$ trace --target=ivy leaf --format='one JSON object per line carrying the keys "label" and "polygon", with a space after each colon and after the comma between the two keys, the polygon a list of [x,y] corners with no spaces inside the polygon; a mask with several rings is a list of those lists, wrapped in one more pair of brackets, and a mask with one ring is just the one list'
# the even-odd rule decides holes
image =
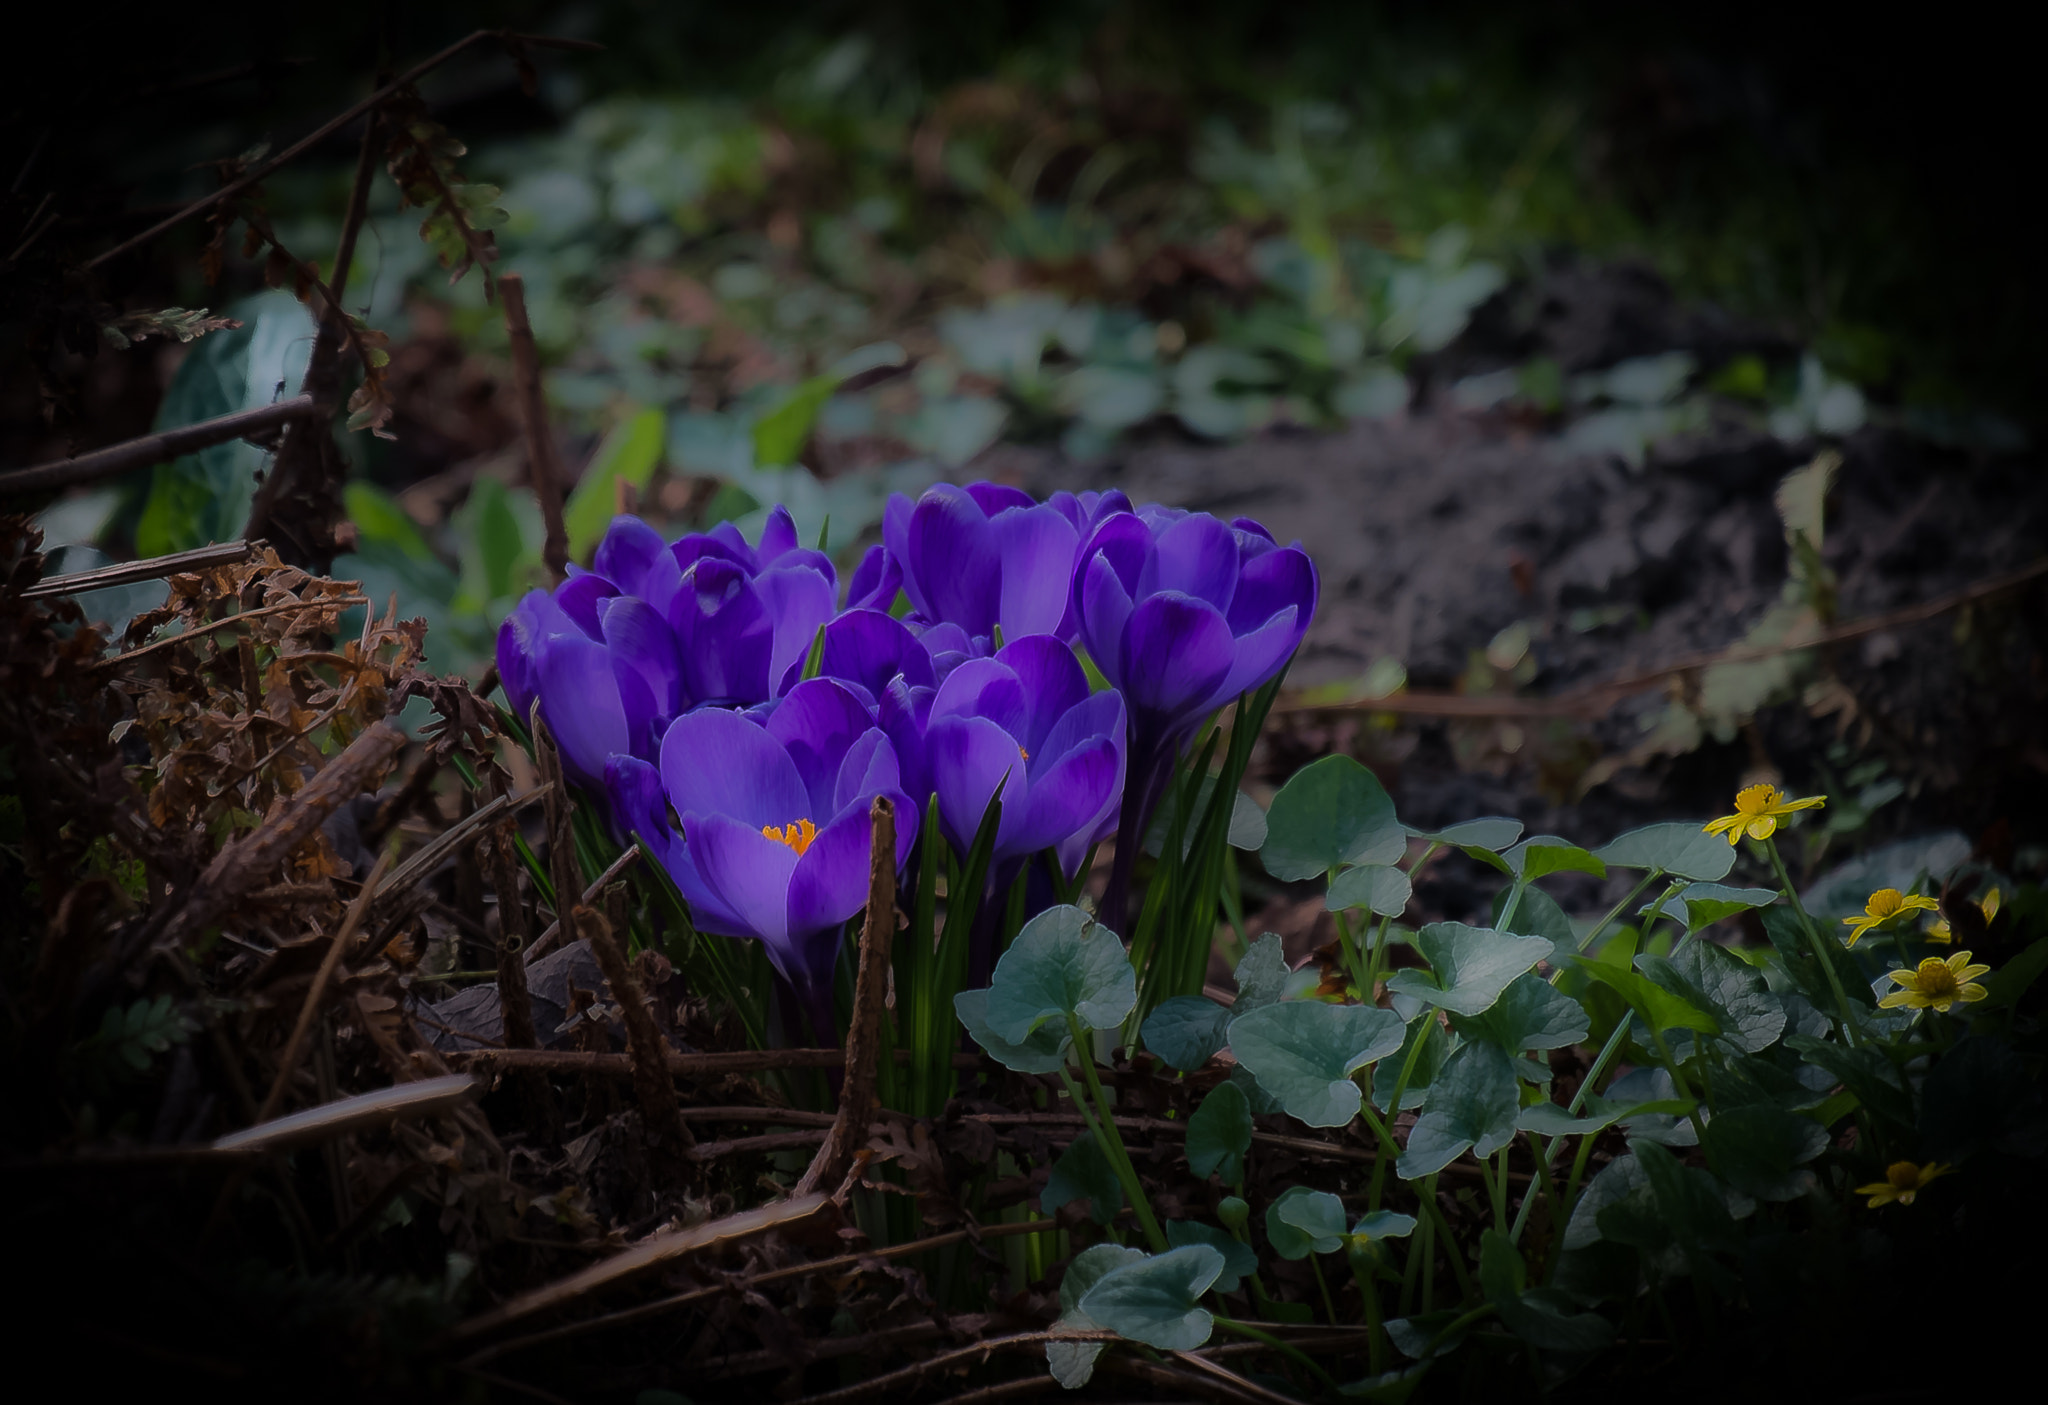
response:
{"label": "ivy leaf", "polygon": [[1251,1248],[1219,1227],[1192,1221],[1168,1221],[1163,1228],[1170,1245],[1177,1248],[1195,1244],[1208,1245],[1224,1257],[1225,1268],[1214,1284],[1216,1291],[1223,1293],[1236,1291],[1242,1280],[1257,1271],[1257,1256]]}
{"label": "ivy leaf", "polygon": [[1606,877],[1606,864],[1590,852],[1558,837],[1545,835],[1525,839],[1501,855],[1510,872],[1526,882],[1554,873],[1569,871],[1586,873],[1598,878]]}
{"label": "ivy leaf", "polygon": [[1676,877],[1708,882],[1718,881],[1732,869],[1736,849],[1717,836],[1705,833],[1701,826],[1687,822],[1651,824],[1623,834],[1593,854],[1609,866],[1644,870],[1657,869]]}
{"label": "ivy leaf", "polygon": [[1311,1126],[1334,1127],[1347,1125],[1360,1109],[1361,1094],[1351,1075],[1360,1068],[1401,1047],[1404,1024],[1394,1012],[1369,1006],[1337,1006],[1307,1000],[1266,1006],[1233,1020],[1228,1034],[1235,1058],[1290,1115]]}
{"label": "ivy leaf", "polygon": [[992,1032],[1011,1043],[1022,1043],[1042,1022],[1076,1016],[1085,1029],[1109,1029],[1118,1025],[1137,1002],[1136,974],[1118,936],[1074,905],[1053,906],[1027,923],[998,962],[991,983],[985,1017]]}
{"label": "ivy leaf", "polygon": [[1226,1044],[1231,1011],[1202,996],[1176,996],[1162,1003],[1143,1021],[1142,1034],[1145,1047],[1169,1066],[1184,1072],[1197,1070]]}
{"label": "ivy leaf", "polygon": [[1232,1017],[1241,1016],[1261,1007],[1279,1002],[1293,973],[1286,960],[1282,938],[1270,932],[1261,935],[1251,946],[1236,968],[1234,976],[1238,991],[1237,998],[1231,1009]]}
{"label": "ivy leaf", "polygon": [[1429,972],[1407,969],[1396,972],[1387,982],[1388,988],[1461,1015],[1477,1015],[1490,1008],[1512,981],[1554,953],[1553,943],[1540,937],[1519,937],[1459,923],[1445,922],[1426,925],[1416,934],[1415,943],[1430,965]]}
{"label": "ivy leaf", "polygon": [[1584,1006],[1530,971],[1515,978],[1492,1006],[1478,1016],[1451,1015],[1452,1027],[1465,1037],[1493,1043],[1511,1054],[1570,1046],[1588,1038],[1591,1022]]}
{"label": "ivy leaf", "polygon": [[1260,856],[1269,874],[1285,881],[1317,878],[1348,864],[1392,864],[1406,852],[1406,835],[1395,816],[1393,802],[1372,772],[1348,756],[1333,754],[1297,771],[1275,796],[1267,815],[1268,834]]}
{"label": "ivy leaf", "polygon": [[[1147,1256],[1139,1250],[1106,1243],[1090,1246],[1074,1256],[1063,1275],[1060,1290],[1061,1314],[1054,1326],[1088,1330],[1101,1327],[1081,1309],[1080,1303],[1086,1292],[1109,1273],[1128,1264],[1141,1261]],[[1066,1389],[1078,1389],[1089,1381],[1095,1362],[1107,1343],[1086,1341],[1047,1341],[1046,1354],[1051,1372]]]}
{"label": "ivy leaf", "polygon": [[1065,1066],[1071,1035],[1066,1028],[1047,1023],[1033,1030],[1022,1043],[1013,1043],[996,1034],[988,1025],[987,1012],[990,990],[960,991],[955,997],[956,1012],[970,1035],[992,1057],[1012,1071],[1031,1074],[1055,1073]]}
{"label": "ivy leaf", "polygon": [[1106,1225],[1112,1222],[1125,1203],[1122,1185],[1107,1155],[1096,1142],[1092,1132],[1083,1130],[1055,1162],[1040,1200],[1041,1212],[1051,1215],[1070,1202],[1086,1197],[1090,1215],[1097,1223]]}
{"label": "ivy leaf", "polygon": [[1346,1236],[1346,1218],[1342,1202],[1336,1195],[1296,1185],[1269,1204],[1266,1215],[1267,1232],[1274,1251],[1289,1260],[1299,1260],[1314,1254],[1335,1252],[1342,1247]]}
{"label": "ivy leaf", "polygon": [[1409,876],[1397,868],[1384,865],[1362,865],[1346,869],[1330,884],[1325,905],[1330,911],[1341,911],[1362,906],[1381,916],[1399,916],[1406,908],[1412,892]]}
{"label": "ivy leaf", "polygon": [[1250,1104],[1243,1091],[1233,1083],[1223,1082],[1207,1094],[1188,1121],[1184,1156],[1190,1172],[1201,1179],[1218,1173],[1226,1184],[1238,1184],[1244,1178],[1244,1158],[1250,1147],[1253,1128]]}
{"label": "ivy leaf", "polygon": [[1465,1044],[1452,1054],[1434,1084],[1395,1169],[1403,1180],[1412,1180],[1437,1172],[1468,1150],[1481,1159],[1493,1154],[1514,1137],[1519,1109],[1519,1086],[1511,1056],[1490,1043]]}
{"label": "ivy leaf", "polygon": [[1205,1244],[1193,1244],[1111,1270],[1082,1297],[1080,1309],[1101,1326],[1161,1351],[1189,1351],[1207,1342],[1213,1327],[1213,1316],[1198,1305],[1199,1299],[1221,1276],[1226,1266],[1223,1253]]}

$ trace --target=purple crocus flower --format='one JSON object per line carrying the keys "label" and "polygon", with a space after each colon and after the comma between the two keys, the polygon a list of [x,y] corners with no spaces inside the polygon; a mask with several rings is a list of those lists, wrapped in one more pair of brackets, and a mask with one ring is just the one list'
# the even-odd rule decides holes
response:
{"label": "purple crocus flower", "polygon": [[[614,807],[645,836],[691,905],[694,920],[706,931],[761,939],[778,972],[794,988],[822,1040],[833,1035],[831,995],[841,928],[867,901],[871,804],[876,794],[888,794],[897,807],[897,864],[906,862],[917,835],[917,811],[903,792],[894,749],[861,699],[842,684],[822,678],[796,684],[764,721],[723,709],[702,709],[675,719],[661,742],[657,792],[645,764],[617,758],[609,776]],[[666,806],[681,816],[681,837],[667,825]]]}
{"label": "purple crocus flower", "polygon": [[1080,554],[1073,579],[1073,601],[1081,639],[1104,676],[1123,694],[1130,708],[1131,758],[1118,838],[1117,864],[1103,910],[1119,922],[1134,851],[1182,748],[1215,709],[1265,684],[1284,668],[1306,632],[1318,598],[1318,577],[1312,560],[1297,544],[1282,549],[1262,527],[1246,518],[1227,525],[1212,516],[1149,506],[1137,513],[1112,515],[1100,522]]}

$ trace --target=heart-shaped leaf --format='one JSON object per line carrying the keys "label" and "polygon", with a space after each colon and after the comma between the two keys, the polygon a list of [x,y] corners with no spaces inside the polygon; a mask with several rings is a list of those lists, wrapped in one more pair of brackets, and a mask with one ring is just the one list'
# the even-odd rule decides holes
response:
{"label": "heart-shaped leaf", "polygon": [[1336,1006],[1308,1000],[1268,1005],[1232,1021],[1229,1032],[1231,1048],[1238,1061],[1289,1114],[1310,1126],[1335,1127],[1347,1125],[1358,1112],[1362,1096],[1351,1074],[1400,1047],[1404,1024],[1394,1012],[1369,1006]]}
{"label": "heart-shaped leaf", "polygon": [[1737,1189],[1763,1200],[1784,1201],[1798,1198],[1814,1185],[1815,1174],[1804,1165],[1825,1151],[1829,1140],[1826,1128],[1812,1118],[1761,1103],[1723,1110],[1706,1123],[1703,1147],[1714,1170]]}
{"label": "heart-shaped leaf", "polygon": [[1410,828],[1405,831],[1410,837],[1459,848],[1469,853],[1476,849],[1496,854],[1513,846],[1521,835],[1524,828],[1522,821],[1505,817],[1485,817],[1460,822],[1432,832]]}
{"label": "heart-shaped leaf", "polygon": [[1510,1055],[1490,1043],[1465,1044],[1451,1055],[1435,1082],[1396,1166],[1397,1175],[1409,1181],[1437,1172],[1468,1150],[1480,1158],[1492,1155],[1514,1137],[1519,1106],[1519,1085]]}
{"label": "heart-shaped leaf", "polygon": [[1257,1271],[1257,1256],[1251,1248],[1219,1227],[1192,1221],[1168,1221],[1163,1228],[1170,1245],[1177,1248],[1193,1244],[1207,1245],[1221,1254],[1225,1262],[1224,1270],[1214,1284],[1215,1290],[1223,1293],[1236,1292],[1242,1280]]}
{"label": "heart-shaped leaf", "polygon": [[1428,972],[1411,969],[1398,970],[1387,982],[1388,988],[1461,1015],[1477,1015],[1488,1009],[1517,977],[1551,955],[1555,947],[1549,940],[1536,937],[1519,937],[1459,923],[1431,923],[1416,933],[1415,944],[1431,966]]}
{"label": "heart-shaped leaf", "polygon": [[1275,796],[1267,815],[1268,834],[1260,858],[1272,876],[1287,881],[1321,877],[1347,864],[1392,864],[1406,852],[1406,835],[1395,816],[1394,804],[1374,774],[1349,756],[1335,755],[1323,758],[1296,772]]}
{"label": "heart-shaped leaf", "polygon": [[1014,1071],[1033,1074],[1052,1074],[1065,1066],[1067,1049],[1071,1046],[1071,1035],[1063,1025],[1044,1024],[1033,1030],[1022,1043],[1013,1043],[1000,1037],[988,1026],[987,1013],[990,990],[960,991],[955,997],[956,1013],[971,1036],[993,1058]]}
{"label": "heart-shaped leaf", "polygon": [[1510,872],[1526,881],[1565,871],[1582,872],[1603,879],[1606,875],[1606,864],[1589,851],[1558,837],[1544,835],[1525,839],[1501,855]]}
{"label": "heart-shaped leaf", "polygon": [[1411,884],[1407,874],[1394,867],[1382,865],[1362,865],[1344,870],[1331,882],[1326,899],[1326,907],[1333,912],[1363,907],[1380,916],[1398,916],[1405,910],[1411,895]]}
{"label": "heart-shaped leaf", "polygon": [[1618,968],[1603,962],[1581,957],[1574,960],[1589,977],[1616,990],[1653,1029],[1660,1033],[1676,1028],[1692,1029],[1707,1034],[1719,1034],[1719,1025],[1711,1015],[1684,999],[1667,991],[1637,972]]}
{"label": "heart-shaped leaf", "polygon": [[1685,1116],[1696,1107],[1694,1100],[1675,1098],[1632,1103],[1589,1096],[1579,1116],[1575,1117],[1565,1108],[1550,1102],[1541,1102],[1523,1109],[1517,1120],[1517,1130],[1553,1137],[1568,1135],[1591,1135],[1615,1123],[1654,1114]]}
{"label": "heart-shaped leaf", "polygon": [[1004,1040],[1020,1044],[1046,1020],[1064,1023],[1069,1015],[1077,1016],[1085,1029],[1116,1028],[1137,1002],[1136,973],[1118,936],[1077,907],[1063,905],[1048,909],[1026,924],[995,967],[984,1017],[990,1030]]}
{"label": "heart-shaped leaf", "polygon": [[1281,1000],[1293,972],[1287,963],[1282,938],[1270,932],[1261,935],[1250,947],[1235,969],[1234,976],[1238,994],[1230,1012],[1233,1018]]}
{"label": "heart-shaped leaf", "polygon": [[1054,1163],[1040,1199],[1040,1210],[1049,1216],[1076,1199],[1087,1199],[1090,1215],[1097,1223],[1106,1225],[1112,1222],[1125,1203],[1122,1184],[1108,1156],[1097,1143],[1092,1132],[1083,1130]]}
{"label": "heart-shaped leaf", "polygon": [[1218,1173],[1226,1184],[1236,1185],[1244,1179],[1244,1158],[1250,1147],[1253,1127],[1250,1103],[1241,1089],[1227,1081],[1210,1090],[1188,1121],[1184,1156],[1190,1172],[1201,1179]]}
{"label": "heart-shaped leaf", "polygon": [[[1089,1330],[1101,1327],[1079,1307],[1084,1294],[1111,1271],[1147,1257],[1139,1250],[1106,1243],[1090,1246],[1074,1256],[1068,1265],[1060,1286],[1061,1314],[1054,1326]],[[1087,1341],[1053,1341],[1045,1344],[1050,1371],[1067,1389],[1077,1389],[1089,1382],[1095,1361],[1107,1344]]]}
{"label": "heart-shaped leaf", "polygon": [[1205,1244],[1193,1244],[1113,1269],[1084,1294],[1080,1306],[1092,1321],[1123,1336],[1162,1351],[1190,1351],[1207,1341],[1213,1328],[1213,1315],[1198,1305],[1199,1300],[1225,1270],[1224,1254]]}
{"label": "heart-shaped leaf", "polygon": [[1531,971],[1516,977],[1492,1006],[1478,1016],[1451,1015],[1453,1028],[1466,1038],[1488,1041],[1512,1054],[1566,1047],[1587,1039],[1591,1022],[1583,1006]]}
{"label": "heart-shaped leaf", "polygon": [[1342,1202],[1336,1195],[1296,1185],[1268,1205],[1266,1220],[1268,1236],[1274,1250],[1288,1260],[1299,1260],[1317,1253],[1332,1253],[1343,1247],[1346,1234],[1346,1217]]}
{"label": "heart-shaped leaf", "polygon": [[1597,858],[1614,867],[1659,870],[1676,877],[1715,883],[1729,872],[1736,856],[1734,847],[1690,822],[1652,824],[1627,832],[1593,853]]}
{"label": "heart-shaped leaf", "polygon": [[1382,1209],[1370,1212],[1360,1218],[1352,1227],[1351,1234],[1354,1239],[1376,1240],[1389,1238],[1406,1237],[1412,1233],[1418,1223],[1414,1216]]}
{"label": "heart-shaped leaf", "polygon": [[1502,920],[1513,887],[1504,887],[1496,894],[1492,904],[1490,920],[1493,928],[1516,935],[1542,937],[1552,941],[1556,948],[1566,950],[1573,948],[1577,940],[1571,919],[1550,895],[1531,884],[1523,887],[1512,917],[1504,924]]}
{"label": "heart-shaped leaf", "polygon": [[1169,1066],[1182,1071],[1198,1070],[1225,1045],[1231,1011],[1202,996],[1178,996],[1163,1002],[1143,1021],[1142,1034],[1145,1047]]}
{"label": "heart-shaped leaf", "polygon": [[1780,896],[1775,890],[1748,887],[1738,888],[1712,883],[1692,883],[1679,893],[1645,905],[1640,911],[1647,917],[1657,907],[1683,924],[1689,932],[1697,932],[1718,921],[1741,912],[1770,905]]}
{"label": "heart-shaped leaf", "polygon": [[[1429,1086],[1447,1058],[1451,1041],[1441,1035],[1433,1019],[1415,1019],[1408,1024],[1401,1049],[1381,1059],[1375,1067],[1372,1085],[1372,1097],[1375,1106],[1389,1112],[1419,1108],[1426,1099]],[[1390,1103],[1404,1065],[1408,1068],[1408,1080],[1401,1093],[1401,1108],[1391,1108]],[[1407,1062],[1417,1040],[1426,1041],[1425,1047],[1414,1055],[1413,1065]]]}
{"label": "heart-shaped leaf", "polygon": [[1636,966],[1654,980],[1665,966],[1686,985],[1659,980],[1716,1017],[1722,1036],[1747,1053],[1757,1053],[1775,1043],[1786,1029],[1787,1017],[1783,1002],[1769,990],[1762,972],[1711,941],[1692,941],[1659,966],[1659,957],[1639,956]]}

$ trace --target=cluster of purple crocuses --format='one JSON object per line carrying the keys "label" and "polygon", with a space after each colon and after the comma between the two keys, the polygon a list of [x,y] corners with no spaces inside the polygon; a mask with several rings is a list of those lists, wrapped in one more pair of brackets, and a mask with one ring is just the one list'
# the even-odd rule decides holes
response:
{"label": "cluster of purple crocuses", "polygon": [[[1315,610],[1318,576],[1300,545],[1280,547],[1258,523],[1130,503],[1121,493],[1057,494],[1044,504],[1015,489],[982,482],[889,501],[882,538],[855,570],[843,608],[833,562],[799,543],[790,515],[776,507],[754,546],[729,524],[670,543],[639,518],[617,517],[587,570],[523,599],[498,633],[497,661],[506,696],[523,721],[537,704],[571,777],[601,798],[620,837],[635,835],[672,876],[700,930],[760,940],[821,1038],[832,1037],[831,992],[842,927],[866,902],[870,803],[883,794],[896,804],[899,870],[910,858],[932,795],[945,842],[964,855],[998,792],[1002,803],[989,870],[992,890],[1008,887],[1034,855],[1048,852],[1070,882],[1092,846],[1114,835],[1123,851],[1135,846],[1187,743],[1216,709],[1275,677],[1297,648]],[[1077,645],[1111,686],[1092,692]]]}

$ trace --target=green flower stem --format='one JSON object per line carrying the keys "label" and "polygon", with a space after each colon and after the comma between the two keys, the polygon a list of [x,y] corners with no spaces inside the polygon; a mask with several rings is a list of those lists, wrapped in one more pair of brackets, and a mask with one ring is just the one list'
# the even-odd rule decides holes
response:
{"label": "green flower stem", "polygon": [[1773,838],[1766,838],[1763,843],[1781,885],[1781,889],[1801,923],[1838,1005],[1844,1040],[1851,1048],[1859,1045],[1848,998],[1820,934],[1799,899],[1781,855]]}
{"label": "green flower stem", "polygon": [[[1624,1015],[1610,1035],[1580,1084],[1567,1108],[1569,1114],[1576,1117],[1607,1066],[1615,1057],[1627,1036],[1629,1024],[1628,1016]],[[1547,1140],[1540,1160],[1547,1169],[1565,1138],[1561,1136]],[[1526,1222],[1528,1203],[1526,1199],[1510,1236],[1518,1241]],[[1576,1173],[1565,1196],[1564,1211],[1568,1217],[1575,1195],[1577,1179]],[[1581,1137],[1580,1164],[1583,1168],[1584,1157],[1592,1143],[1593,1137]]]}
{"label": "green flower stem", "polygon": [[1431,1339],[1424,1351],[1425,1360],[1437,1345],[1458,1331],[1481,1320],[1495,1311],[1493,1305],[1489,1303],[1472,1309],[1448,1324]]}
{"label": "green flower stem", "polygon": [[1325,1276],[1320,1266],[1320,1255],[1312,1252],[1308,1257],[1325,1309],[1327,1319],[1333,1326],[1340,1325],[1331,1295],[1328,1288]]}
{"label": "green flower stem", "polygon": [[[1560,1215],[1561,1205],[1557,1185],[1550,1166],[1549,1148],[1535,1132],[1525,1133],[1533,1154],[1544,1197],[1550,1205],[1554,1228],[1560,1237],[1564,1226]],[[1510,1235],[1510,1243],[1518,1243],[1537,1197],[1534,1179],[1518,1209]]]}
{"label": "green flower stem", "polygon": [[[1354,937],[1344,911],[1334,911],[1333,915],[1338,932],[1338,949],[1342,953],[1346,970],[1358,990],[1362,1003],[1372,1004],[1372,990],[1367,983],[1367,969],[1361,945]],[[1327,876],[1334,881],[1336,869]]]}
{"label": "green flower stem", "polygon": [[[1434,1221],[1424,1217],[1413,1238],[1407,1242],[1401,1291],[1398,1301],[1399,1316],[1408,1317],[1416,1302],[1416,1290],[1423,1277],[1424,1267],[1433,1258],[1434,1242]],[[1432,1193],[1426,1186],[1424,1193]]]}
{"label": "green flower stem", "polygon": [[1525,877],[1518,875],[1515,879],[1508,899],[1495,926],[1495,930],[1505,932],[1510,930],[1509,925],[1516,915],[1522,895],[1528,881]]}
{"label": "green flower stem", "polygon": [[[1154,1253],[1165,1253],[1169,1245],[1155,1218],[1138,1176],[1116,1128],[1113,1107],[1107,1098],[1096,1072],[1089,1032],[1073,1014],[1068,1017],[1074,1041],[1074,1050],[1080,1062],[1089,1091],[1101,1113],[1101,1128],[1096,1131],[1097,1140],[1108,1152]],[[1085,1109],[1085,1102],[1075,1094],[1071,1078],[1062,1067],[1061,1074],[1077,1104]]]}
{"label": "green flower stem", "polygon": [[1505,1164],[1500,1165],[1497,1175],[1489,1166],[1487,1158],[1475,1156],[1482,1178],[1482,1182],[1494,1215],[1495,1228],[1505,1234],[1508,1229],[1505,1200]]}
{"label": "green flower stem", "polygon": [[1584,954],[1604,931],[1654,882],[1663,875],[1664,870],[1653,867],[1637,885],[1633,888],[1578,941],[1577,952]]}
{"label": "green flower stem", "polygon": [[[1426,1216],[1436,1227],[1436,1231],[1445,1246],[1446,1256],[1460,1287],[1461,1299],[1474,1297],[1473,1284],[1456,1239],[1451,1233],[1436,1199],[1435,1190],[1436,1177],[1431,1175],[1421,1202]],[[1431,1294],[1425,1289],[1425,1303]]]}
{"label": "green flower stem", "polygon": [[1376,1374],[1385,1370],[1386,1338],[1382,1326],[1382,1313],[1378,1287],[1370,1268],[1366,1253],[1361,1251],[1349,1251],[1347,1258],[1364,1307],[1369,1334],[1368,1342],[1371,1368]]}
{"label": "green flower stem", "polygon": [[[1367,954],[1368,958],[1367,974],[1371,989],[1376,991],[1379,981],[1382,961],[1385,954],[1389,931],[1394,918],[1389,914],[1382,917]],[[1375,1001],[1377,996],[1368,996],[1368,1003]]]}
{"label": "green flower stem", "polygon": [[[1700,1146],[1704,1149],[1707,1144],[1697,1099],[1684,1076],[1680,1063],[1673,1057],[1663,1033],[1650,1023],[1646,1015],[1645,1021],[1649,1028],[1663,1066],[1672,1078],[1675,1087],[1680,1096],[1693,1101],[1695,1105],[1688,1115],[1697,1135]],[[1695,1039],[1695,1049],[1700,1042]]]}
{"label": "green flower stem", "polygon": [[[1399,1073],[1389,1106],[1388,1119],[1397,1117],[1417,1059],[1424,1045],[1435,1033],[1434,1008],[1425,1010],[1417,1017],[1431,1021],[1411,1047]],[[1369,1209],[1375,1211],[1380,1209],[1387,1155],[1398,1156],[1398,1150],[1386,1128],[1380,1125],[1368,1097],[1361,1105],[1366,1117],[1380,1137],[1385,1149],[1381,1158],[1376,1160],[1369,1196]]]}
{"label": "green flower stem", "polygon": [[1306,1354],[1283,1340],[1247,1323],[1220,1315],[1213,1315],[1215,1325],[1231,1332],[1262,1343],[1279,1352],[1307,1370],[1327,1387],[1336,1390],[1337,1384],[1327,1371]]}

